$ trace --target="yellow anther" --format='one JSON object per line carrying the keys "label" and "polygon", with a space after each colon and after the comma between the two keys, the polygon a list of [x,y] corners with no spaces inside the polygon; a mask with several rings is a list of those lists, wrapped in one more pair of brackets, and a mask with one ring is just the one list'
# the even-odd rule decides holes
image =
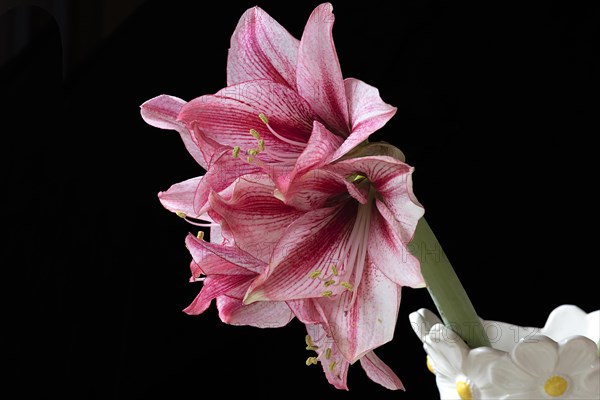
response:
{"label": "yellow anther", "polygon": [[263,139],[258,139],[258,147],[260,151],[264,151],[265,150],[265,146],[264,141]]}
{"label": "yellow anther", "polygon": [[333,294],[333,292],[329,290],[327,291],[322,292],[322,296],[325,297],[331,297]]}
{"label": "yellow anther", "polygon": [[316,365],[318,362],[318,358],[316,357],[308,357],[305,363],[306,363],[307,366],[314,365],[312,364]]}
{"label": "yellow anther", "polygon": [[334,372],[333,371],[336,366],[336,361],[331,361],[333,362],[329,363],[328,368],[330,372]]}
{"label": "yellow anther", "polygon": [[197,234],[197,239],[202,240],[204,239],[204,233],[203,231],[199,231]]}
{"label": "yellow anther", "polygon": [[248,163],[252,163],[253,162],[255,157],[253,156],[248,156],[246,159]]}
{"label": "yellow anther", "polygon": [[320,276],[321,272],[321,271],[316,270],[318,271],[314,271],[309,275],[310,277],[310,278],[314,279]]}
{"label": "yellow anther", "polygon": [[256,139],[257,139],[257,140],[261,138],[259,132],[254,129],[250,129],[250,131],[249,131],[252,136]]}
{"label": "yellow anther", "polygon": [[328,360],[331,358],[332,349],[331,348],[327,348],[325,354],[325,359]]}
{"label": "yellow anther", "polygon": [[177,211],[175,212],[178,217],[185,219],[187,216],[184,212],[180,211]]}
{"label": "yellow anther", "polygon": [[337,268],[335,264],[332,264],[331,266],[332,272],[334,276],[338,276],[338,272]]}
{"label": "yellow anther", "polygon": [[257,149],[251,149],[247,151],[247,154],[252,157],[255,157],[259,152],[259,150]]}
{"label": "yellow anther", "polygon": [[262,113],[261,114],[260,112],[259,117],[264,124],[266,125],[270,122],[269,121],[266,115]]}
{"label": "yellow anther", "polygon": [[319,350],[319,346],[315,346],[315,345],[312,341],[312,339],[309,334],[305,336],[304,340],[306,343],[306,350],[310,350],[315,351]]}
{"label": "yellow anther", "polygon": [[313,346],[313,344],[312,339],[310,335],[306,335],[305,338],[305,342],[307,346]]}
{"label": "yellow anther", "polygon": [[558,397],[563,395],[567,391],[568,387],[568,381],[564,378],[558,375],[554,375],[547,380],[544,385],[544,389],[545,393],[552,397]]}
{"label": "yellow anther", "polygon": [[346,281],[343,281],[339,284],[348,290],[351,291],[353,290],[353,285]]}
{"label": "yellow anther", "polygon": [[335,280],[331,279],[330,279],[326,281],[325,280],[324,284],[327,288],[328,287],[332,285],[335,284]]}
{"label": "yellow anther", "polygon": [[232,151],[232,155],[235,159],[236,158],[239,156],[240,148],[239,146],[235,146]]}

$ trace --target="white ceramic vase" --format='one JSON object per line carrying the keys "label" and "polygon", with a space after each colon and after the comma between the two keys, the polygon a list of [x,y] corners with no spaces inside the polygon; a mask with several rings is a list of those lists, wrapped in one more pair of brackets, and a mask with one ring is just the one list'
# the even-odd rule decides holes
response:
{"label": "white ceramic vase", "polygon": [[470,349],[452,330],[447,328],[434,313],[426,309],[421,309],[409,315],[412,327],[423,343],[427,358],[427,366],[434,375],[441,399],[528,399],[600,399],[600,361],[598,343],[600,336],[600,309],[589,314],[574,305],[561,305],[551,312],[543,328],[523,327],[496,321],[481,321],[493,347]]}

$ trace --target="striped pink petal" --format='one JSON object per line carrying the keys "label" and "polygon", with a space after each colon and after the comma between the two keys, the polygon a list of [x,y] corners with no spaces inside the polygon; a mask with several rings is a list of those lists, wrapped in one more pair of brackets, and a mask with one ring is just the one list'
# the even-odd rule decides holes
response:
{"label": "striped pink petal", "polygon": [[[283,157],[296,159],[306,145],[311,134],[314,115],[307,103],[295,91],[284,85],[264,80],[258,80],[236,84],[226,88],[213,95],[202,96],[191,101],[182,108],[178,120],[184,123],[190,129],[199,129],[209,138],[224,146],[232,147],[239,146],[243,155],[245,151],[258,148],[257,139],[250,134],[251,129],[256,130],[264,141],[265,151],[263,155],[266,161],[275,161]],[[268,119],[269,125],[278,135],[273,134],[258,116],[263,113]]]}
{"label": "striped pink petal", "polygon": [[296,66],[299,41],[263,10],[257,6],[247,10],[240,19],[232,36],[227,63],[227,82],[228,86],[256,79],[267,79],[273,82],[295,87],[296,77]]}
{"label": "striped pink petal", "polygon": [[349,362],[353,363],[370,351],[392,340],[394,334],[400,302],[401,288],[390,280],[376,268],[371,267],[367,259],[367,266],[363,272],[360,283],[355,289],[356,293],[347,291],[334,298],[322,298],[316,301],[328,325],[331,329],[331,333],[340,351]]}
{"label": "striped pink petal", "polygon": [[274,196],[275,187],[269,180],[251,179],[256,176],[249,175],[238,180],[235,184],[231,198],[227,200],[214,193],[210,197],[211,216],[231,233],[237,246],[258,259],[269,262],[273,250],[288,226],[300,216],[301,212],[285,204]]}
{"label": "striped pink petal", "polygon": [[351,130],[348,106],[342,73],[332,35],[334,16],[332,12],[333,8],[330,3],[323,3],[314,9],[305,27],[301,40],[298,54],[297,77],[297,89],[301,96],[310,104],[312,108],[330,130],[339,136],[347,137]]}
{"label": "striped pink petal", "polygon": [[345,91],[348,103],[351,132],[341,145],[327,160],[328,163],[338,159],[368,139],[375,132],[380,129],[395,115],[397,108],[385,103],[381,98],[378,89],[354,78],[349,78],[344,81]]}
{"label": "striped pink petal", "polygon": [[215,298],[220,319],[227,324],[236,325],[252,326],[262,328],[275,328],[287,325],[295,316],[285,302],[261,302],[245,305],[240,298],[226,295]]}
{"label": "striped pink petal", "polygon": [[383,202],[376,200],[376,205],[378,212],[374,213],[370,228],[369,237],[369,253],[372,263],[389,279],[398,285],[416,288],[421,288],[425,285],[423,276],[421,275],[419,262],[408,249],[407,244],[401,237],[400,234],[403,230],[401,226],[387,207]]}
{"label": "striped pink petal", "polygon": [[395,373],[372,351],[364,355],[360,360],[361,365],[370,379],[390,390],[405,390],[405,389],[401,381]]}
{"label": "striped pink petal", "polygon": [[185,101],[173,96],[161,95],[144,102],[141,106],[141,117],[150,125],[162,129],[177,131],[180,135],[186,148],[199,165],[206,169],[208,160],[212,155],[213,148],[210,146],[199,146],[197,141],[185,125],[177,120],[180,111],[186,105]]}

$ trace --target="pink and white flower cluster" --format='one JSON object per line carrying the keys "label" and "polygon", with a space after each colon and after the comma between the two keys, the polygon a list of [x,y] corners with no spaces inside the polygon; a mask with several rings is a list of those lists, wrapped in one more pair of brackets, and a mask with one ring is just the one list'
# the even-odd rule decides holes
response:
{"label": "pink and white flower cluster", "polygon": [[412,167],[405,163],[402,153],[390,144],[368,141],[370,135],[385,125],[397,109],[383,102],[377,89],[355,78],[343,78],[332,36],[334,18],[331,4],[323,3],[312,12],[299,41],[259,7],[250,8],[242,16],[232,36],[227,65],[227,86],[214,94],[201,96],[188,102],[165,94],[145,102],[140,109],[145,122],[155,127],[177,131],[205,174],[176,184],[158,195],[163,206],[194,224],[210,227],[209,241],[190,233],[185,242],[193,259],[191,263],[192,281],[203,281],[199,295],[184,311],[193,315],[202,314],[214,299],[223,323],[261,327],[281,327],[296,318],[307,326],[307,349],[316,351],[306,364],[321,364],[328,380],[334,387],[347,390],[347,370],[357,360],[372,380],[392,390],[404,388],[392,370],[376,356],[373,350],[393,339],[403,286],[424,287],[418,260],[406,250],[424,210],[412,194]]}

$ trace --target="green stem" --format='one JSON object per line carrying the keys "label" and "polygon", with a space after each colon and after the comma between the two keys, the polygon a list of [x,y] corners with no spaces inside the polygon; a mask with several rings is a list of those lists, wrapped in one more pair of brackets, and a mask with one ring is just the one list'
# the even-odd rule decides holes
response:
{"label": "green stem", "polygon": [[431,297],[444,323],[461,337],[470,348],[475,348],[484,346],[491,347],[489,340],[478,316],[470,300],[452,266],[437,239],[425,219],[421,218],[419,222],[413,239],[410,245],[411,251],[421,262],[421,272],[424,278]]}

